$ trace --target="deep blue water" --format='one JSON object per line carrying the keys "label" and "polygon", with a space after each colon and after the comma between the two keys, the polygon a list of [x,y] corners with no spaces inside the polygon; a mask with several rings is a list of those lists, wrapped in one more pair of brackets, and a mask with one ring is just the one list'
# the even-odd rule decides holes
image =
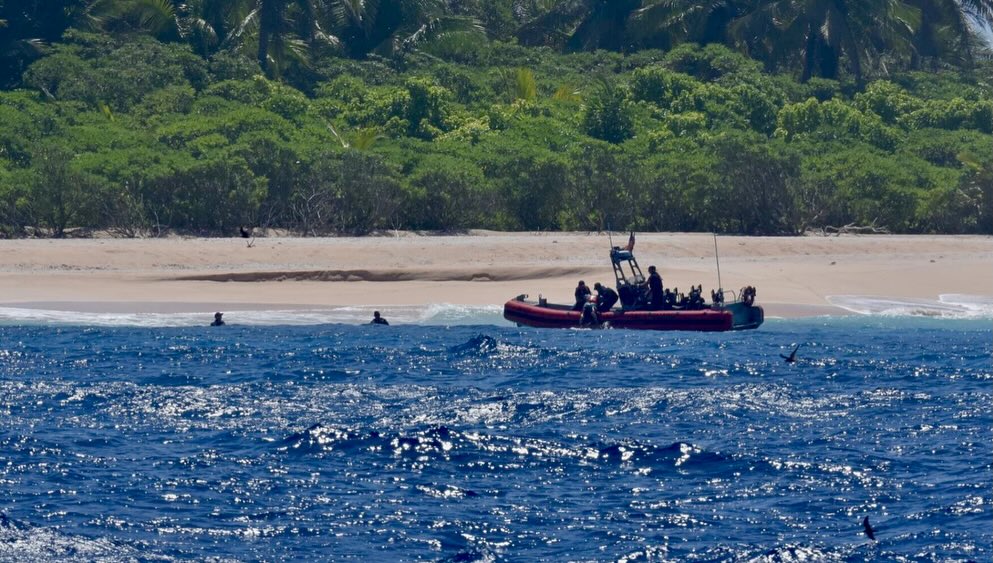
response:
{"label": "deep blue water", "polygon": [[[770,320],[758,331],[720,334],[539,330],[489,326],[294,326],[195,328],[0,326],[0,560],[304,560],[889,561],[990,561],[993,557],[993,328],[990,321],[858,318]],[[877,527],[877,543],[862,535],[864,515]],[[800,342],[797,365],[781,361]]]}

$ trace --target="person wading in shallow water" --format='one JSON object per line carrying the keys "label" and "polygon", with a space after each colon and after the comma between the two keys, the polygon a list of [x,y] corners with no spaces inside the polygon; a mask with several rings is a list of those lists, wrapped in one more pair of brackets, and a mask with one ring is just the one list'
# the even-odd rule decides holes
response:
{"label": "person wading in shallow water", "polygon": [[210,326],[221,326],[225,325],[225,323],[222,318],[223,314],[224,313],[218,312],[216,312],[214,316],[214,320],[211,324]]}
{"label": "person wading in shallow water", "polygon": [[374,311],[374,315],[372,320],[369,324],[389,325],[388,321],[382,317],[379,311]]}

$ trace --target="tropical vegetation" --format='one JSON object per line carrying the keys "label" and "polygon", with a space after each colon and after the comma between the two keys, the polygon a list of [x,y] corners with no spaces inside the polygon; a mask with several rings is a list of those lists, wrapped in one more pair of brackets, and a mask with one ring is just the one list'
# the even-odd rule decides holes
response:
{"label": "tropical vegetation", "polygon": [[232,236],[240,226],[283,228],[306,236],[402,229],[451,232],[474,228],[510,230],[679,230],[778,235],[852,224],[896,232],[993,233],[993,65],[980,31],[993,21],[993,0],[23,0],[0,0],[0,236],[67,236],[107,230],[122,236],[154,236],[169,232]]}

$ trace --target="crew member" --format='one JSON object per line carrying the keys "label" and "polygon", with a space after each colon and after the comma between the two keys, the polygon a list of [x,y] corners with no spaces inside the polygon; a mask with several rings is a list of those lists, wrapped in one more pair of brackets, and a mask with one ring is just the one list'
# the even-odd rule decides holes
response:
{"label": "crew member", "polygon": [[652,265],[648,267],[649,275],[648,279],[649,295],[649,305],[650,309],[657,310],[662,309],[663,305],[663,288],[661,276],[657,272],[656,266]]}
{"label": "crew member", "polygon": [[589,301],[591,295],[591,291],[584,281],[580,280],[575,291],[575,304],[572,310],[581,311],[586,303]]}
{"label": "crew member", "polygon": [[608,312],[618,300],[618,294],[612,289],[597,282],[594,286],[594,288],[597,292],[597,308],[598,312]]}

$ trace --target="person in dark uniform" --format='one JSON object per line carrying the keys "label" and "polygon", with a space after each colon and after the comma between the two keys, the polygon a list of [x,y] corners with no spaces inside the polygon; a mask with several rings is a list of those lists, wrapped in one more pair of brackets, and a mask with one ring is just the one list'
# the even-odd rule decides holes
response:
{"label": "person in dark uniform", "polygon": [[370,324],[389,325],[388,321],[382,317],[379,311],[374,311],[374,316]]}
{"label": "person in dark uniform", "polygon": [[224,313],[218,312],[216,312],[214,316],[214,320],[211,324],[210,326],[221,326],[225,325],[225,323],[222,318],[223,314]]}
{"label": "person in dark uniform", "polygon": [[575,304],[572,310],[581,311],[586,303],[587,303],[591,295],[591,291],[584,281],[580,280],[575,291]]}
{"label": "person in dark uniform", "polygon": [[618,294],[612,289],[597,282],[594,286],[594,288],[597,292],[597,308],[598,312],[608,312],[618,300]]}
{"label": "person in dark uniform", "polygon": [[648,267],[649,275],[648,279],[649,297],[649,309],[656,310],[662,309],[663,305],[663,290],[662,279],[657,271],[656,266],[652,265]]}

